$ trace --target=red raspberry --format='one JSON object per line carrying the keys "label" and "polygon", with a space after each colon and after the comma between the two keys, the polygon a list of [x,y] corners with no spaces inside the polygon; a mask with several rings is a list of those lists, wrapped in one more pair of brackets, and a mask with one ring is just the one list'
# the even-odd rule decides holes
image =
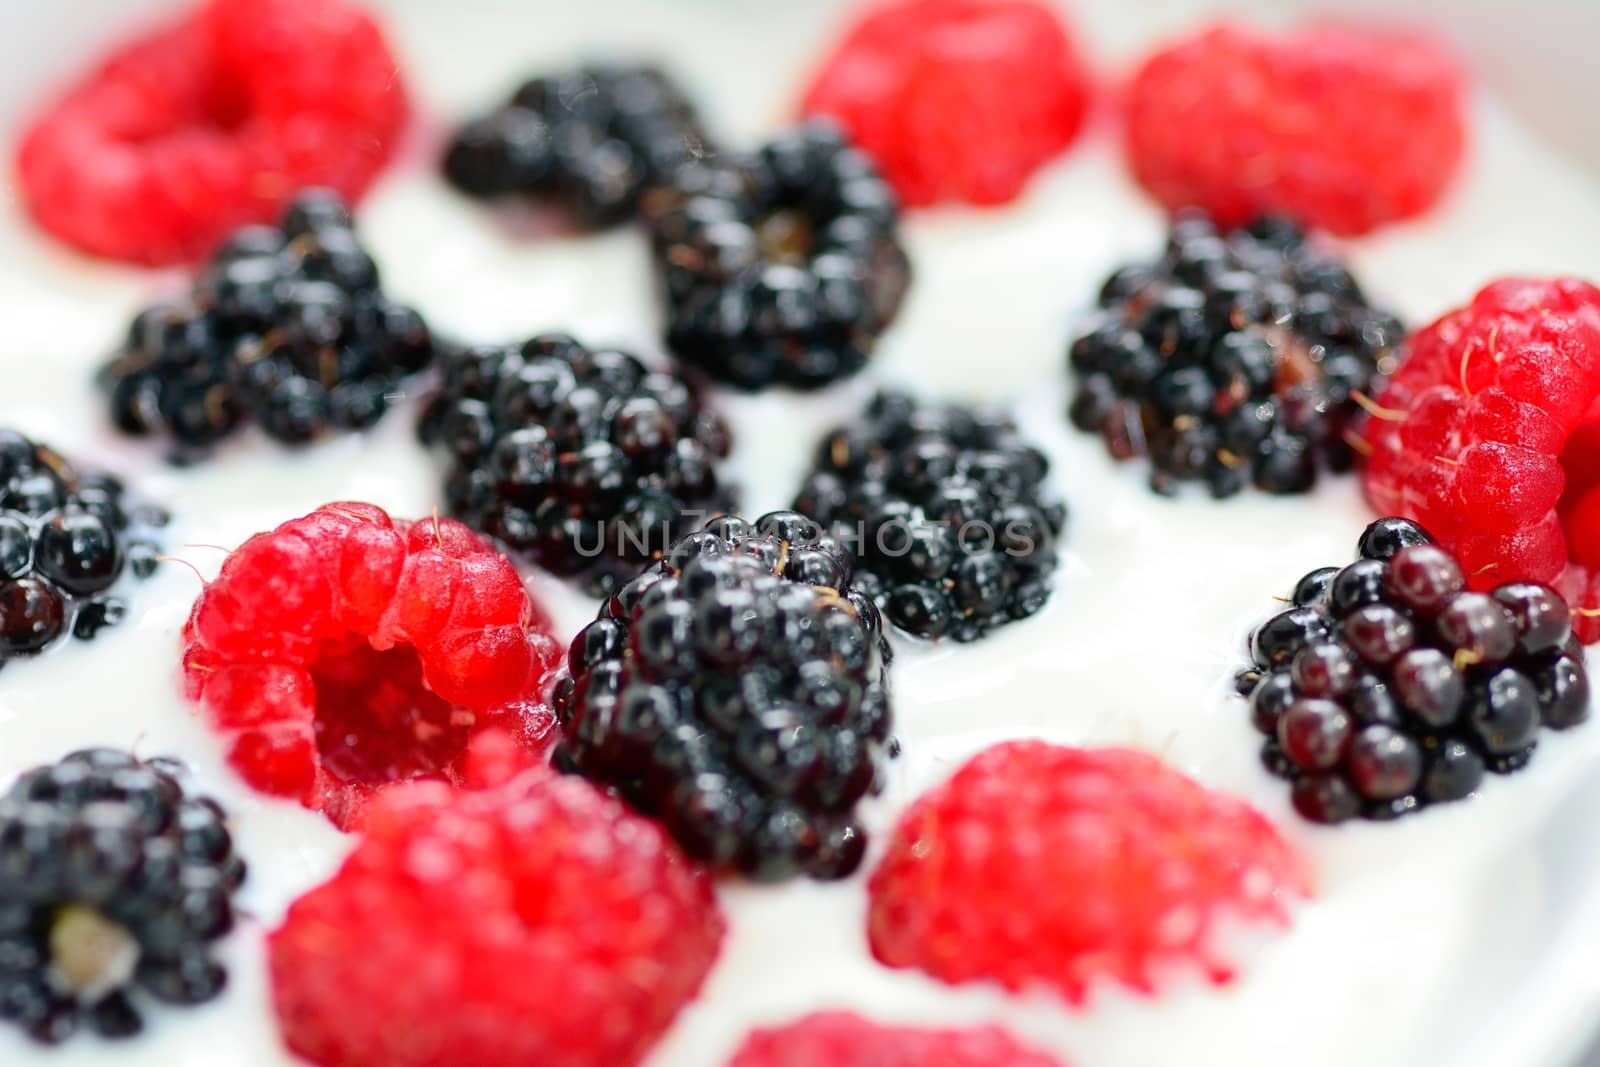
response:
{"label": "red raspberry", "polygon": [[724,927],[708,877],[692,868],[659,827],[583,781],[538,770],[487,791],[457,791],[434,781],[392,787],[369,808],[360,843],[333,879],[298,899],[268,942],[269,967],[280,1026],[291,1051],[323,1067],[630,1067],[640,1061],[685,1003],[697,994],[718,953]]}
{"label": "red raspberry", "polygon": [[1339,234],[1362,234],[1384,223],[1421,214],[1435,202],[1458,167],[1465,141],[1462,78],[1452,59],[1430,41],[1407,35],[1344,27],[1320,26],[1281,36],[1221,24],[1157,52],[1138,70],[1127,95],[1127,143],[1133,171],[1155,198],[1170,209],[1201,206],[1224,225],[1242,224],[1266,213],[1284,213]]}
{"label": "red raspberry", "polygon": [[960,1030],[885,1026],[846,1012],[821,1012],[782,1027],[752,1031],[727,1067],[1062,1067],[1057,1059],[1020,1045],[999,1028],[989,1027]]}
{"label": "red raspberry", "polygon": [[1235,798],[1208,790],[1144,752],[1121,749],[1078,749],[1027,741],[999,744],[970,760],[949,781],[918,800],[904,816],[870,885],[869,937],[877,959],[892,967],[915,967],[949,983],[992,979],[1013,992],[1049,985],[1080,1004],[1094,978],[1112,977],[1139,991],[1153,992],[1153,970],[1181,960],[1198,964],[1218,984],[1233,977],[1211,936],[1219,917],[1287,923],[1287,898],[1306,895],[1310,885],[1298,857],[1259,813]]}
{"label": "red raspberry", "polygon": [[877,7],[858,22],[824,63],[802,101],[803,114],[831,114],[878,162],[906,205],[928,205],[946,200],[995,205],[1015,198],[1033,171],[1065,149],[1082,126],[1090,95],[1089,74],[1057,12],[1031,0],[904,0]]}
{"label": "red raspberry", "polygon": [[1556,586],[1575,610],[1575,630],[1584,642],[1600,641],[1600,289],[1577,279],[1538,281],[1504,278],[1482,289],[1469,306],[1451,312],[1409,338],[1406,359],[1377,401],[1364,432],[1370,450],[1365,473],[1366,496],[1380,512],[1415,518],[1458,556],[1474,589],[1487,590],[1510,581],[1531,580]]}
{"label": "red raspberry", "polygon": [[537,695],[545,672],[559,659],[559,648],[511,563],[457,521],[397,522],[370,504],[337,503],[254,537],[231,555],[197,602],[185,632],[184,667],[186,690],[230,741],[230,762],[246,781],[265,792],[294,797],[346,828],[375,787],[426,774],[455,778],[458,760],[473,734],[488,726],[506,726],[531,745],[545,738],[554,716]]}
{"label": "red raspberry", "polygon": [[351,201],[364,191],[388,159],[405,125],[409,107],[391,53],[372,17],[340,0],[210,0],[195,13],[121,47],[40,114],[22,140],[18,163],[22,194],[40,225],[88,253],[159,265],[198,258],[243,223],[272,221],[287,198],[303,186],[329,186]]}

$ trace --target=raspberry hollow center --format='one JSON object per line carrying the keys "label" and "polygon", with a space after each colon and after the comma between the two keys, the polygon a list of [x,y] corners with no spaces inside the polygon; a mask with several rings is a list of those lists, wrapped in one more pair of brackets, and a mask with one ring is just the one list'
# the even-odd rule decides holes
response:
{"label": "raspberry hollow center", "polygon": [[350,632],[344,638],[325,642],[316,660],[307,666],[315,688],[315,736],[324,769],[336,778],[372,786],[442,772],[464,752],[476,717],[471,710],[455,708],[426,687],[420,659],[414,647],[405,644],[385,651],[374,650],[364,637]]}

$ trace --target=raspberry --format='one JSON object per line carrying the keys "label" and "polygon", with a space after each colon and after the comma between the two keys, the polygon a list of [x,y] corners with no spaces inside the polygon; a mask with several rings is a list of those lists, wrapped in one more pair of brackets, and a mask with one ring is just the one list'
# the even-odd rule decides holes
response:
{"label": "raspberry", "polygon": [[998,1028],[930,1029],[881,1025],[845,1012],[821,1012],[782,1027],[752,1031],[727,1067],[1061,1067],[1057,1060],[1041,1052],[1024,1047]]}
{"label": "raspberry", "polygon": [[708,877],[692,868],[655,825],[582,781],[535,770],[487,791],[454,791],[433,781],[392,787],[369,808],[361,841],[335,877],[293,903],[282,926],[269,936],[268,955],[276,1010],[287,1045],[298,1055],[326,1067],[624,1067],[638,1063],[684,1004],[696,995],[718,952],[724,928]]}
{"label": "raspberry", "polygon": [[184,671],[187,694],[204,707],[214,727],[229,739],[231,764],[248,783],[265,792],[293,797],[347,828],[375,786],[420,775],[458,778],[457,762],[472,735],[488,726],[505,726],[530,744],[544,739],[554,715],[534,694],[560,650],[510,562],[453,519],[397,522],[370,504],[336,503],[252,538],[232,554],[198,600],[185,632]]}
{"label": "raspberry", "polygon": [[1081,1004],[1093,979],[1111,977],[1140,992],[1154,992],[1154,969],[1185,960],[1197,964],[1218,984],[1234,974],[1210,937],[1219,917],[1287,923],[1287,898],[1309,894],[1309,883],[1300,860],[1263,817],[1240,800],[1208,790],[1143,752],[1121,749],[1075,749],[1034,741],[1002,743],[981,753],[909,808],[870,883],[869,936],[874,953],[886,966],[918,968],[950,984],[990,979],[1015,992],[1046,985]]}
{"label": "raspberry", "polygon": [[825,61],[802,100],[802,112],[834,116],[879,163],[907,206],[957,201],[991,206],[1015,199],[1032,173],[1069,146],[1083,124],[1091,91],[1089,73],[1059,15],[1045,5],[1024,0],[912,0],[878,6],[857,23]]}
{"label": "raspberry", "polygon": [[303,185],[328,185],[351,199],[364,191],[388,159],[408,117],[408,105],[393,58],[373,18],[340,0],[211,0],[185,17],[121,47],[38,115],[22,140],[18,162],[23,195],[38,224],[87,253],[155,265],[196,259],[241,224],[270,220],[284,200]]}
{"label": "raspberry", "polygon": [[1600,456],[1600,289],[1578,279],[1539,280],[1503,279],[1483,288],[1468,306],[1451,312],[1409,338],[1407,357],[1376,402],[1364,433],[1370,451],[1365,474],[1366,496],[1380,512],[1415,518],[1458,556],[1472,589],[1487,590],[1510,581],[1525,580],[1554,585],[1574,608],[1574,630],[1584,642],[1600,641]]}
{"label": "raspberry", "polygon": [[1209,211],[1222,225],[1238,225],[1266,212],[1284,212],[1307,224],[1345,235],[1364,233],[1390,221],[1416,216],[1434,204],[1458,167],[1465,140],[1461,75],[1451,59],[1429,40],[1351,27],[1319,26],[1280,36],[1224,23],[1175,43],[1149,58],[1135,76],[1127,95],[1127,149],[1135,176],[1169,210],[1193,205]]}

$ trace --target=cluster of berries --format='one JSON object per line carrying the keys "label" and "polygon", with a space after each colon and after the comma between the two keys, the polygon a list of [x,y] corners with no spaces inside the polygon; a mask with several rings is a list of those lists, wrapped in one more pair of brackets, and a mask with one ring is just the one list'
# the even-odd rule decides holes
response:
{"label": "cluster of berries", "polygon": [[69,633],[81,639],[90,639],[103,627],[120,621],[128,611],[125,599],[113,591],[125,572],[148,578],[158,565],[160,549],[151,537],[169,521],[164,510],[130,502],[120,481],[109,474],[77,471],[58,453],[12,430],[0,430],[0,666],[14,658],[38,653]]}
{"label": "cluster of berries", "polygon": [[773,384],[813,390],[861,370],[880,334],[895,318],[910,279],[909,260],[897,240],[898,200],[870,157],[851,146],[834,124],[815,120],[784,133],[749,157],[725,156],[683,169],[646,199],[645,208],[667,310],[667,344],[680,359],[735,387],[753,391]]}
{"label": "cluster of berries", "polygon": [[707,140],[694,109],[678,87],[658,68],[593,66],[526,80],[503,106],[462,126],[455,134],[444,159],[444,174],[459,190],[476,197],[531,196],[558,200],[583,227],[596,228],[631,219],[643,190],[667,179],[681,166],[708,153]]}
{"label": "cluster of berries", "polygon": [[731,450],[729,430],[688,379],[673,370],[652,370],[628,352],[587,348],[565,335],[541,335],[520,346],[475,348],[449,354],[443,361],[443,387],[429,399],[419,423],[423,441],[440,446],[450,462],[443,492],[450,512],[556,575],[582,575],[589,592],[604,596],[654,558],[682,533],[685,516],[707,517],[729,509],[734,495],[719,477],[718,466]]}
{"label": "cluster of berries", "polygon": [[180,767],[167,760],[141,761],[119,750],[95,749],[72,753],[58,763],[24,772],[0,798],[0,1019],[13,1021],[42,1043],[59,1043],[85,1024],[104,1037],[126,1038],[142,1030],[135,991],[169,1003],[190,1004],[213,999],[222,989],[227,974],[211,955],[212,946],[233,924],[232,896],[245,877],[245,866],[235,853],[223,810],[210,798],[186,796]]}
{"label": "cluster of berries", "polygon": [[237,230],[215,254],[186,298],[149,307],[135,318],[124,348],[101,372],[115,425],[129,434],[170,436],[176,460],[200,457],[243,424],[253,422],[285,445],[305,444],[336,430],[360,430],[375,424],[410,379],[429,365],[435,349],[429,330],[415,310],[387,299],[380,289],[378,268],[357,239],[344,204],[333,191],[312,189],[293,199],[278,226],[252,226]]}
{"label": "cluster of berries", "polygon": [[775,512],[750,524],[733,517],[718,518],[674,545],[662,560],[619,589],[570,648],[570,675],[556,692],[556,710],[565,732],[555,763],[617,789],[639,809],[658,814],[688,854],[716,867],[735,868],[762,881],[787,878],[801,871],[823,879],[851,874],[863,858],[867,838],[852,816],[856,803],[879,785],[879,764],[892,727],[885,669],[889,655],[874,604],[851,585],[850,556],[808,519],[795,512]]}
{"label": "cluster of berries", "polygon": [[890,622],[919,637],[973,641],[996,627],[1037,613],[1049,598],[1066,511],[1045,484],[1049,460],[1021,436],[1011,418],[1002,412],[918,401],[904,393],[881,392],[869,404],[862,418],[832,431],[819,446],[815,466],[802,487],[795,506],[847,544],[859,557],[856,586],[880,603]]}
{"label": "cluster of berries", "polygon": [[1357,816],[1385,820],[1467,796],[1479,787],[1486,769],[1505,774],[1528,764],[1541,725],[1562,730],[1584,721],[1590,713],[1590,689],[1581,648],[1572,634],[1571,612],[1557,591],[1532,582],[1506,583],[1489,593],[1471,592],[1458,562],[1414,522],[1390,518],[1374,523],[1361,538],[1359,561],[1342,568],[1327,567],[1308,573],[1295,587],[1292,607],[1262,624],[1250,638],[1255,667],[1240,673],[1239,689],[1248,695],[1252,721],[1264,735],[1263,758],[1271,770],[1293,781],[1293,805],[1307,818],[1332,824]]}
{"label": "cluster of berries", "polygon": [[1346,437],[1361,412],[1359,404],[1378,376],[1393,369],[1403,329],[1394,316],[1371,305],[1343,263],[1287,219],[1266,217],[1245,228],[1220,233],[1207,216],[1187,212],[1174,222],[1165,252],[1152,263],[1126,266],[1109,277],[1099,296],[1100,311],[1070,347],[1070,366],[1078,388],[1069,413],[1078,429],[1101,435],[1114,459],[1149,457],[1152,489],[1171,494],[1184,482],[1203,482],[1215,497],[1233,496],[1251,485],[1276,494],[1307,492],[1321,469],[1349,470],[1355,455]]}

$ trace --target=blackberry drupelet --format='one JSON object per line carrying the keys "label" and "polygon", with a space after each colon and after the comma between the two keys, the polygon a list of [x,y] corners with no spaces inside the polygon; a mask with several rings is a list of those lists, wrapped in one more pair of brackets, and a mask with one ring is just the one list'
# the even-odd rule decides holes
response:
{"label": "blackberry drupelet", "polygon": [[589,349],[564,334],[544,334],[519,346],[471,348],[442,356],[444,385],[426,405],[419,428],[423,442],[438,445],[449,459],[444,491],[450,513],[560,576],[581,576],[590,592],[602,596],[664,552],[682,533],[733,505],[733,492],[719,479],[718,465],[730,452],[728,427],[683,377],[669,370],[651,370],[631,354],[611,349]]}
{"label": "blackberry drupelet", "polygon": [[1221,233],[1202,215],[1182,214],[1173,223],[1165,253],[1154,262],[1123,267],[1105,282],[1091,326],[1071,344],[1069,362],[1077,388],[1069,413],[1075,427],[1102,436],[1113,459],[1149,458],[1153,491],[1173,494],[1183,482],[1203,482],[1217,498],[1233,496],[1252,484],[1271,494],[1308,492],[1321,468],[1341,472],[1351,468],[1354,453],[1345,436],[1359,411],[1359,398],[1392,369],[1404,329],[1394,316],[1371,305],[1339,259],[1285,219],[1265,218],[1246,228]]}
{"label": "blackberry drupelet", "polygon": [[917,636],[972,641],[1002,624],[1032,615],[1048,601],[1066,509],[1045,487],[1048,459],[1020,435],[1012,419],[999,412],[920,402],[905,394],[883,391],[871,401],[863,418],[834,430],[824,441],[795,505],[855,551],[859,569],[858,584],[876,598],[891,622]]}
{"label": "blackberry drupelet", "polygon": [[681,165],[707,154],[707,138],[696,112],[680,89],[656,68],[591,66],[568,72],[534,78],[523,84],[505,105],[460,127],[444,158],[444,174],[460,191],[475,197],[529,196],[555,199],[570,209],[578,225],[598,229],[630,219],[645,188],[670,178]]}
{"label": "blackberry drupelet", "polygon": [[279,227],[252,226],[239,229],[213,256],[187,297],[147,308],[135,318],[124,348],[100,373],[114,423],[127,434],[169,436],[175,462],[198,460],[242,425],[253,422],[282,443],[299,446],[336,431],[363,430],[380,420],[393,399],[431,360],[435,349],[428,328],[416,312],[383,296],[376,265],[357,239],[346,209],[334,193],[311,189],[290,202]]}
{"label": "blackberry drupelet", "polygon": [[1527,765],[1541,725],[1564,730],[1589,717],[1590,690],[1581,648],[1573,637],[1571,612],[1558,592],[1536,583],[1510,582],[1489,593],[1469,592],[1460,565],[1413,522],[1389,517],[1372,524],[1360,540],[1361,559],[1341,569],[1323,568],[1300,580],[1290,608],[1262,624],[1250,638],[1254,666],[1239,673],[1238,688],[1249,700],[1252,723],[1267,737],[1261,754],[1270,771],[1293,782],[1293,804],[1306,819],[1333,824],[1352,818],[1389,819],[1438,803],[1462,799],[1478,788],[1486,770],[1505,774]]}
{"label": "blackberry drupelet", "polygon": [[229,931],[233,920],[232,895],[245,876],[244,864],[234,852],[224,812],[212,799],[186,797],[177,765],[165,760],[141,761],[119,750],[95,749],[73,753],[56,764],[27,771],[0,798],[0,1020],[12,1020],[38,1041],[57,1044],[83,1025],[110,1039],[132,1036],[142,1028],[138,995],[174,1004],[197,1004],[220,994],[227,974],[210,955],[211,943]]}
{"label": "blackberry drupelet", "polygon": [[149,576],[158,564],[160,549],[151,537],[169,518],[163,510],[129,501],[119,480],[107,474],[74,470],[60,454],[12,430],[0,430],[0,667],[10,659],[40,652],[70,634],[89,640],[103,627],[120,621],[128,609],[125,599],[113,592],[126,571],[141,579]]}
{"label": "blackberry drupelet", "polygon": [[616,789],[640,810],[657,815],[688,854],[712,866],[770,882],[803,873],[823,879],[843,878],[860,865],[866,835],[853,816],[858,800],[876,790],[891,723],[885,668],[889,654],[873,602],[850,584],[850,555],[807,518],[780,511],[752,522],[721,516],[676,543],[663,559],[620,588],[570,648],[570,676],[556,685],[554,705],[566,733],[554,764]]}
{"label": "blackberry drupelet", "polygon": [[785,133],[750,157],[723,157],[679,170],[670,183],[648,193],[642,207],[651,231],[666,311],[668,345],[680,359],[731,385],[751,391],[774,385],[811,390],[858,372],[898,310],[910,279],[909,262],[897,239],[898,202],[873,163],[826,120],[814,120]]}

